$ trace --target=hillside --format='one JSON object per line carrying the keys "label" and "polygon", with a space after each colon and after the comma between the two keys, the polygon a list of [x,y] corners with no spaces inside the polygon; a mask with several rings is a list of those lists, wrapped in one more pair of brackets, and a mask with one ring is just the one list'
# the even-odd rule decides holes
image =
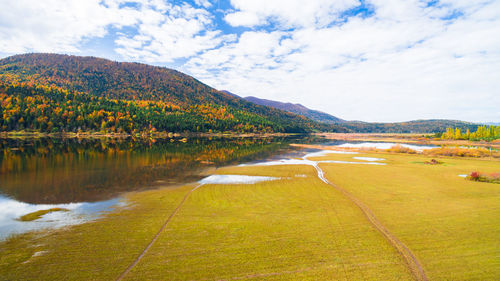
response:
{"label": "hillside", "polygon": [[500,122],[487,122],[483,123],[484,125],[495,126],[500,126]]}
{"label": "hillside", "polygon": [[[212,131],[259,132],[274,132],[301,133],[322,130],[334,131],[340,127],[321,124],[304,117],[269,107],[257,105],[234,96],[218,91],[183,73],[166,68],[137,63],[116,62],[100,58],[49,54],[26,54],[13,56],[0,60],[0,93],[2,97],[1,113],[6,115],[0,125],[0,130],[4,131],[20,129],[47,130],[55,131],[60,130],[99,130],[128,132],[155,129],[177,132],[182,131],[204,132]],[[106,111],[98,119],[94,120],[100,110]],[[130,106],[134,107],[138,114],[131,114]],[[49,108],[40,110],[41,104]],[[88,106],[89,98],[93,106]],[[58,121],[58,125],[48,123]],[[102,121],[114,124],[102,124]],[[39,101],[36,105],[32,100]],[[62,110],[56,110],[62,106]]]}
{"label": "hillside", "polygon": [[255,103],[255,104],[267,106],[286,111],[305,116],[311,119],[319,122],[330,123],[336,123],[343,122],[344,120],[323,112],[315,110],[310,109],[300,104],[286,103],[271,100],[256,98],[258,97],[249,96],[243,98],[246,100]]}
{"label": "hillside", "polygon": [[354,132],[365,133],[433,133],[444,132],[448,128],[459,128],[465,131],[466,129],[477,130],[478,124],[456,120],[450,120],[432,119],[430,120],[417,120],[405,122],[385,123],[373,123],[357,121],[348,121],[341,124],[343,126]]}

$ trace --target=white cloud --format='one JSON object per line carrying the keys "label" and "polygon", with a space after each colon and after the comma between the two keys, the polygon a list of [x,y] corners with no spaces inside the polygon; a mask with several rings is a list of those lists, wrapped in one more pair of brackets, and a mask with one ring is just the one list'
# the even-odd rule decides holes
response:
{"label": "white cloud", "polygon": [[81,41],[87,38],[102,37],[107,34],[107,27],[111,25],[118,27],[135,23],[137,16],[133,9],[125,7],[120,9],[117,2],[113,1],[88,0],[84,1],[76,0],[59,1],[55,0],[40,1],[32,0],[18,0],[14,1],[2,0],[0,4],[0,49],[3,53],[39,52],[78,52]]}
{"label": "white cloud", "polygon": [[[82,52],[81,46],[86,40],[107,36],[111,26],[119,29],[123,27],[129,28],[126,33],[120,32],[115,40],[116,47],[115,51],[127,60],[138,60],[158,63],[163,62],[169,62],[177,58],[189,57],[205,50],[213,48],[224,41],[233,39],[233,35],[223,36],[220,31],[211,29],[212,21],[212,15],[202,8],[195,8],[188,4],[174,5],[162,0],[138,0],[134,1],[118,0],[64,0],[52,0],[44,1],[28,0],[10,1],[2,0],[0,14],[0,52],[7,54],[29,52],[64,52],[77,53]],[[205,7],[210,7],[210,2],[206,0],[197,0],[195,4]]]}
{"label": "white cloud", "polygon": [[[448,118],[475,121],[500,120],[499,76],[500,60],[500,1],[471,2],[467,1],[442,1],[436,5],[429,6],[421,1],[372,0],[367,3],[373,6],[374,15],[366,18],[352,16],[345,24],[330,26],[321,25],[315,13],[306,8],[295,10],[301,12],[291,16],[285,11],[278,11],[273,0],[266,4],[257,1],[232,1],[239,13],[254,12],[258,17],[260,26],[270,19],[279,21],[283,26],[276,31],[247,32],[242,34],[238,41],[218,49],[208,51],[188,62],[185,69],[209,84],[221,89],[226,89],[243,96],[251,95],[284,101],[299,102],[313,108],[322,110],[346,119],[358,119],[374,121],[398,121],[427,118]],[[317,7],[323,5],[323,1],[310,1]],[[293,7],[297,3],[286,1]]]}
{"label": "white cloud", "polygon": [[115,42],[117,46],[116,51],[128,60],[139,60],[158,63],[165,62],[171,62],[176,59],[181,58],[187,58],[197,54],[205,50],[211,49],[219,45],[223,42],[233,40],[234,36],[229,35],[223,36],[220,31],[212,30],[212,16],[207,10],[193,7],[187,4],[180,6],[161,3],[165,6],[160,8],[154,3],[144,3],[139,11],[141,15],[138,19],[137,31],[137,35],[122,34]]}
{"label": "white cloud", "polygon": [[243,12],[239,11],[241,12],[237,12],[226,14],[225,19],[230,25],[235,26],[242,26],[251,27],[256,25],[260,25],[266,22],[255,13],[249,12]]}
{"label": "white cloud", "polygon": [[[362,4],[370,10],[364,14],[353,16],[354,11],[362,5],[361,0],[281,0],[229,0],[233,8],[222,12],[214,7],[216,2],[207,0],[194,0],[193,4],[164,0],[64,0],[18,0],[14,1],[0,0],[0,53],[8,54],[26,52],[63,52],[86,53],[81,47],[85,41],[110,35],[116,44],[110,47],[124,59],[163,64],[181,59],[188,61],[180,68],[216,88],[229,90],[240,95],[251,95],[284,101],[299,102],[309,107],[325,111],[346,119],[358,119],[374,121],[393,121],[426,118],[450,118],[476,121],[500,121],[500,75],[500,0],[442,0],[438,1],[408,0],[366,0]],[[246,30],[236,35],[216,29],[227,24],[233,27],[244,27],[224,30]],[[112,26],[119,30],[117,34],[109,34]]]}
{"label": "white cloud", "polygon": [[211,1],[205,0],[195,0],[195,4],[199,6],[201,6],[207,8],[211,7],[213,5],[209,2]]}
{"label": "white cloud", "polygon": [[338,0],[336,1],[326,0],[306,1],[300,0],[231,0],[231,5],[238,10],[233,13],[229,13],[225,18],[227,22],[234,26],[252,26],[264,24],[270,21],[275,21],[283,26],[291,27],[312,26],[323,26],[328,24],[335,20],[340,13],[348,9],[359,5],[359,0]]}

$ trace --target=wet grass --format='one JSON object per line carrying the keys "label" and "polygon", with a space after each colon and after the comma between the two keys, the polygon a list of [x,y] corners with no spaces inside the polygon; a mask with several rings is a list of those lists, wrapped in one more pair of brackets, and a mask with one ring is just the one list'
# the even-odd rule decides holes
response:
{"label": "wet grass", "polygon": [[[367,223],[361,212],[340,194],[319,180],[314,169],[308,166],[277,166],[273,167],[236,167],[219,170],[219,173],[282,177],[282,180],[263,182],[251,185],[206,185],[192,193],[184,205],[150,250],[131,272],[126,276],[125,280],[217,280],[234,278],[276,280],[329,280],[333,279],[356,280],[403,280],[412,278],[402,260],[394,249]],[[143,250],[181,199],[193,186],[188,186],[177,189],[165,189],[128,195],[130,206],[112,213],[98,221],[48,233],[19,235],[0,245],[0,279],[17,280],[114,280]],[[35,252],[46,251],[44,255],[32,257]]]}
{"label": "wet grass", "polygon": [[286,178],[280,181],[261,182],[253,185],[206,185],[194,192],[152,249],[125,279],[130,281],[139,279],[156,280],[168,275],[169,280],[228,280],[233,278],[267,280],[406,280],[412,278],[400,256],[366,220],[361,212],[339,193],[318,179],[314,168],[309,166],[275,166],[271,167],[237,167],[218,171],[222,173],[269,176]]}
{"label": "wet grass", "polygon": [[[359,209],[335,189],[319,180],[313,167],[298,165],[285,166],[235,167],[220,169],[216,173],[223,174],[280,177],[281,180],[235,185],[206,184],[190,195],[168,226],[138,264],[125,276],[125,280],[218,280],[241,279],[272,280],[412,280],[412,276],[398,253],[368,222]],[[417,255],[431,280],[493,280],[500,275],[500,222],[500,190],[496,184],[471,182],[457,176],[475,170],[491,173],[499,171],[500,160],[440,158],[447,165],[421,165],[432,158],[421,155],[391,154],[333,154],[313,159],[364,162],[353,160],[354,156],[385,158],[386,166],[343,164],[320,164],[329,180],[348,190],[371,208],[379,220]],[[127,194],[126,198],[129,204],[96,221],[49,232],[30,233],[16,236],[0,244],[0,280],[114,280],[131,264],[144,249],[182,199],[195,185]]]}
{"label": "wet grass", "polygon": [[[150,191],[128,194],[127,198],[129,205],[106,215],[101,219],[96,221],[52,231],[29,233],[15,236],[4,242],[0,242],[0,280],[114,280],[137,256],[146,246],[163,223],[167,216],[185,194],[193,186],[186,186],[181,188]],[[33,257],[34,253],[44,251],[45,255]]]}
{"label": "wet grass", "polygon": [[[378,218],[404,243],[415,253],[423,265],[430,280],[497,280],[500,275],[500,208],[500,190],[496,184],[473,182],[457,176],[473,170],[480,170],[486,173],[498,172],[500,168],[500,161],[480,159],[461,159],[450,157],[439,158],[447,165],[421,165],[416,163],[428,162],[430,158],[425,156],[398,154],[388,154],[383,156],[389,165],[381,166],[320,164],[329,180],[348,190],[372,209]],[[336,158],[334,154],[327,158]],[[381,154],[371,154],[376,157]]]}
{"label": "wet grass", "polygon": [[70,210],[63,208],[53,208],[49,209],[36,211],[22,216],[17,220],[24,221],[32,221],[40,218],[46,214],[54,212],[66,212]]}

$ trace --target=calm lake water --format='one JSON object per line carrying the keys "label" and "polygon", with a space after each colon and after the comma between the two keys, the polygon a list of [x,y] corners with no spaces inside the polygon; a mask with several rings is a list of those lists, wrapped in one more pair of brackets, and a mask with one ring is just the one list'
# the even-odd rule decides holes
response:
{"label": "calm lake water", "polygon": [[[119,196],[125,192],[142,190],[197,181],[206,176],[217,167],[232,165],[277,157],[297,151],[289,143],[318,143],[320,139],[313,137],[273,137],[269,138],[208,138],[136,140],[128,139],[67,139],[53,138],[31,139],[0,139],[0,239],[12,234],[48,227],[55,227],[79,223],[94,218],[96,213],[108,210],[119,203]],[[21,222],[16,219],[25,214],[55,207],[62,207],[71,212],[57,212],[48,214],[37,220],[30,222]]]}
{"label": "calm lake water", "polygon": [[99,139],[0,139],[0,194],[22,202],[34,204],[57,204],[81,202],[93,202],[111,199],[124,192],[148,189],[153,187],[198,181],[211,168],[263,159],[293,151],[289,144],[293,142],[310,142],[314,139],[310,137],[282,137],[280,138],[206,138],[180,139],[160,139],[144,141]]}

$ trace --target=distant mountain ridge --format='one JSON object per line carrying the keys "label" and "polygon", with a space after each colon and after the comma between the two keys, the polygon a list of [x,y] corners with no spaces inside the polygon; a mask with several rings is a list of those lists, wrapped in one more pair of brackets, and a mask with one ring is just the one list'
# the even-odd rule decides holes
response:
{"label": "distant mountain ridge", "polygon": [[[253,96],[242,97],[244,99],[255,104],[266,106],[297,114],[301,115],[316,121],[326,123],[340,123],[344,121],[344,120],[326,113],[319,111],[310,109],[300,104],[287,103],[271,100],[258,98]],[[221,91],[225,93],[236,97],[240,97],[226,90]]]}
{"label": "distant mountain ridge", "polygon": [[256,98],[258,97],[249,96],[243,98],[246,100],[252,102],[256,104],[268,106],[290,112],[305,116],[311,119],[319,122],[330,123],[339,123],[344,121],[344,120],[326,113],[317,110],[313,110],[306,107],[300,104],[286,103],[264,99]]}
{"label": "distant mountain ridge", "polygon": [[475,123],[468,122],[457,120],[435,119],[429,119],[425,120],[415,120],[404,122],[382,123],[355,121],[347,121],[341,124],[351,131],[362,133],[432,133],[445,132],[447,128],[459,128],[463,130],[476,130],[479,125]]}
{"label": "distant mountain ridge", "polygon": [[[286,103],[249,96],[243,98],[246,100],[256,104],[268,106],[290,112],[305,116],[318,122],[331,123],[347,128],[350,132],[365,133],[431,133],[444,132],[448,128],[460,128],[464,130],[468,129],[473,130],[477,129],[478,124],[456,120],[437,119],[421,120],[415,120],[404,122],[380,123],[374,122],[352,121],[347,121],[323,112],[311,109],[299,104]],[[228,94],[236,97],[238,96],[228,91],[222,91]]]}

